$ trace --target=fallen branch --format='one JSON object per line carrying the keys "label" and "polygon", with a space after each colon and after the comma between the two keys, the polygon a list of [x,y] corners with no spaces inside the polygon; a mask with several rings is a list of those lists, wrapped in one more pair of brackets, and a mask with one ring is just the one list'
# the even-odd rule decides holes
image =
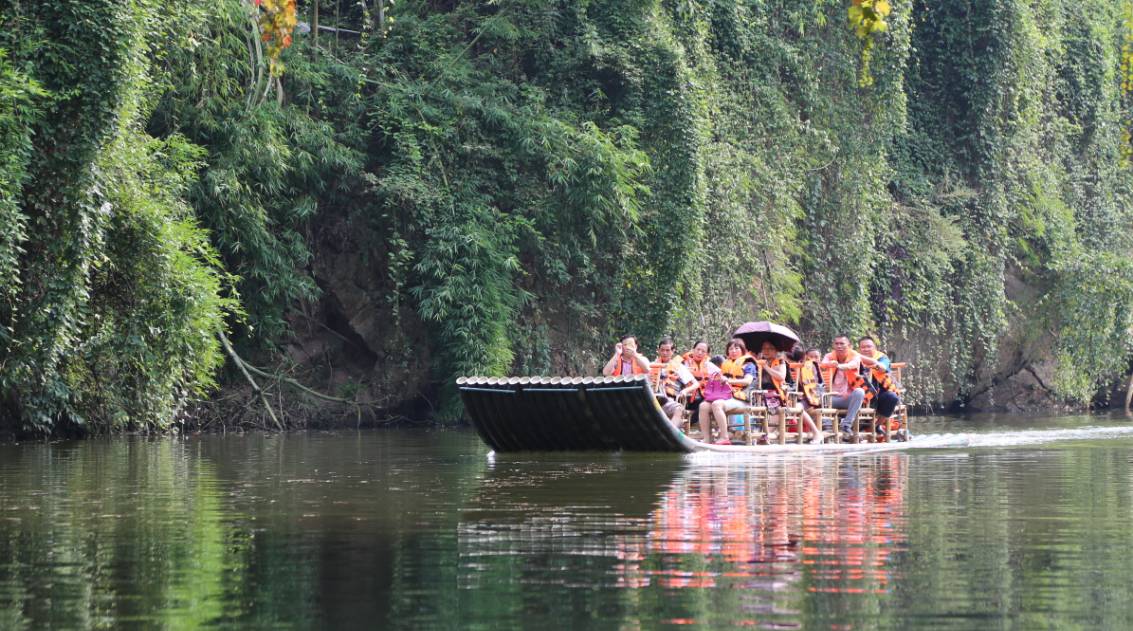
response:
{"label": "fallen branch", "polygon": [[318,392],[310,388],[291,378],[271,374],[250,364],[244,364],[248,369],[255,374],[267,379],[271,379],[288,384],[317,398],[328,401],[342,403],[362,407],[361,403],[352,399],[348,399],[336,397]]}
{"label": "fallen branch", "polygon": [[233,348],[225,335],[222,331],[218,331],[218,335],[226,351],[252,387],[254,392],[259,396],[264,406],[270,417],[278,429],[282,431],[284,427],[275,414],[264,392],[255,381],[247,369],[246,365]]}

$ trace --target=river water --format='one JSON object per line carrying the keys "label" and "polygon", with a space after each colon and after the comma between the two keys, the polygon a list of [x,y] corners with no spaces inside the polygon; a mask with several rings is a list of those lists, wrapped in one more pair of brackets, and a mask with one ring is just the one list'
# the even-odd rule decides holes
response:
{"label": "river water", "polygon": [[1133,626],[1133,424],[1122,417],[915,419],[921,436],[965,434],[971,447],[849,455],[770,455],[491,454],[471,431],[377,431],[270,435],[258,434],[150,439],[131,437],[73,442],[0,446],[0,629],[122,627],[475,629],[586,628],[640,629],[667,626],[854,629],[891,628],[1124,629]]}

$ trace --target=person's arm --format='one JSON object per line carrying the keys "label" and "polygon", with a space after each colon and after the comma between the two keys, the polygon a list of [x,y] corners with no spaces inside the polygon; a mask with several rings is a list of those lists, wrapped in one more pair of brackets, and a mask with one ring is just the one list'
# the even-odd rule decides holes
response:
{"label": "person's arm", "polygon": [[851,359],[845,363],[839,363],[836,367],[841,370],[855,371],[859,370],[862,362],[862,355],[855,353]]}
{"label": "person's arm", "polygon": [[891,372],[891,361],[888,356],[883,356],[876,362],[887,372]]}
{"label": "person's arm", "polygon": [[677,363],[675,368],[677,377],[684,386],[682,390],[678,393],[678,396],[690,396],[697,391],[700,386],[698,381],[688,368],[681,363]]}
{"label": "person's arm", "polygon": [[699,389],[700,385],[697,379],[694,376],[687,385],[678,395],[690,396]]}
{"label": "person's arm", "polygon": [[622,355],[622,346],[619,342],[615,347],[615,352],[603,369],[603,375],[608,377],[612,375],[621,359]]}
{"label": "person's arm", "polygon": [[867,367],[872,367],[879,363],[879,361],[865,355],[859,355],[861,364]]}
{"label": "person's arm", "polygon": [[751,384],[755,380],[756,369],[755,365],[748,363],[744,365],[743,372],[744,373],[742,377],[737,379],[729,379],[728,383],[732,385],[744,386],[745,387]]}
{"label": "person's arm", "polygon": [[696,392],[700,384],[695,376],[692,375],[692,371],[680,361],[674,361],[672,369],[676,375],[676,380],[680,381],[683,386],[680,392],[675,394],[679,396],[691,396],[693,392]]}
{"label": "person's arm", "polygon": [[651,364],[651,360],[643,354],[639,353],[635,353],[633,359],[646,373],[650,373]]}
{"label": "person's arm", "polygon": [[780,381],[784,380],[786,376],[786,371],[787,367],[785,363],[780,363],[777,367],[773,366],[768,363],[765,367],[765,371],[769,372],[774,378]]}

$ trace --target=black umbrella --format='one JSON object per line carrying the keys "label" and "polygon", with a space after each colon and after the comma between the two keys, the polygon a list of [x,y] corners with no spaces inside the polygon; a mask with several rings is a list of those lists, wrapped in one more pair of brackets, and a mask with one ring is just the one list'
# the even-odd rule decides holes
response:
{"label": "black umbrella", "polygon": [[733,336],[742,339],[751,353],[758,353],[764,341],[770,341],[781,351],[789,351],[795,344],[800,342],[798,335],[792,330],[785,326],[765,321],[758,322],[748,322],[742,325],[734,332]]}

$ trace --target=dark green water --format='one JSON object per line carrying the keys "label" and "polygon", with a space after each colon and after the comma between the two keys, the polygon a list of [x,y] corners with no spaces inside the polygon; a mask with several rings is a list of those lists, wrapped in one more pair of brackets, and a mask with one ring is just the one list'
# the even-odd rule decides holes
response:
{"label": "dark green water", "polygon": [[974,447],[868,455],[798,455],[754,458],[591,454],[490,456],[474,434],[462,431],[394,431],[108,440],[0,446],[0,629],[117,627],[340,628],[651,628],[662,626],[855,629],[894,628],[1123,629],[1133,627],[1133,430],[1124,418],[1077,417],[1057,419],[933,419],[919,423],[922,434],[969,433]]}

